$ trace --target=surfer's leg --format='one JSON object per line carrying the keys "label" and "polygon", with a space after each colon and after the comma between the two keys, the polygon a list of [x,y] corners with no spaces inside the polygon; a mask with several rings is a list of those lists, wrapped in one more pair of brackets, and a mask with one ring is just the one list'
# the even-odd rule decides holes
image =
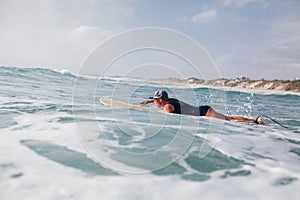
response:
{"label": "surfer's leg", "polygon": [[224,115],[217,112],[211,108],[210,107],[207,111],[205,116],[208,117],[212,117],[225,120],[230,120],[226,118],[228,117]]}
{"label": "surfer's leg", "polygon": [[243,116],[228,116],[229,120],[237,121],[238,122],[242,122],[253,123],[258,124],[265,125],[265,124],[261,118],[254,119],[242,117]]}
{"label": "surfer's leg", "polygon": [[240,116],[228,116],[229,120],[235,121],[238,122],[244,122],[251,123],[255,123],[255,119],[251,119]]}
{"label": "surfer's leg", "polygon": [[255,119],[246,118],[241,116],[227,116],[219,113],[215,111],[211,108],[209,108],[206,114],[207,117],[214,117],[220,119],[231,121],[242,122],[252,123],[256,123],[264,125],[265,124],[262,120],[261,118]]}

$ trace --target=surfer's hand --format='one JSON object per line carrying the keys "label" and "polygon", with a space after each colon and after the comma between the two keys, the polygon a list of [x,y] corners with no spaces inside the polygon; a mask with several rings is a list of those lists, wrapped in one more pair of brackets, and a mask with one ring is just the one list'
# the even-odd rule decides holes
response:
{"label": "surfer's hand", "polygon": [[143,100],[145,101],[140,102],[140,104],[148,104],[150,102],[147,100]]}

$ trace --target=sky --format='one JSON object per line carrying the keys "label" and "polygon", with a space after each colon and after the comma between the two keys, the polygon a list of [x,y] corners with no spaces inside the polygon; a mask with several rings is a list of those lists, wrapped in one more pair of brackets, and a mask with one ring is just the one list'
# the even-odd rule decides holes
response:
{"label": "sky", "polygon": [[[202,46],[216,65],[221,77],[229,78],[246,77],[253,79],[293,79],[300,78],[300,0],[188,0],[184,1],[176,0],[60,0],[0,0],[0,66],[33,67],[42,67],[60,70],[64,69],[78,73],[89,54],[101,43],[117,34],[133,29],[147,27],[158,27],[175,30],[192,38]],[[135,76],[146,76],[149,72],[138,71]],[[140,61],[140,65],[149,67],[150,59],[147,64]],[[149,50],[143,54],[152,54]],[[166,67],[162,73],[168,73]],[[155,67],[165,66],[162,64]]]}

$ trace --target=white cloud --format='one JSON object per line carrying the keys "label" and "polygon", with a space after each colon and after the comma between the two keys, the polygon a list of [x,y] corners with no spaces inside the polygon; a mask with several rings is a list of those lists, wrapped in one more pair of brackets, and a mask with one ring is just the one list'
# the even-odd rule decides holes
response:
{"label": "white cloud", "polygon": [[212,9],[210,10],[209,10],[196,14],[192,16],[184,16],[180,18],[177,19],[177,22],[181,21],[182,22],[188,22],[197,23],[201,23],[205,24],[206,23],[210,23],[214,21],[214,20],[217,16],[217,10],[213,9]]}
{"label": "white cloud", "polygon": [[[32,0],[23,1],[21,0],[0,0],[0,42],[1,46],[0,51],[0,65],[16,66],[23,67],[44,67],[67,68],[75,73],[90,51],[95,48],[98,44],[121,29],[115,30],[106,24],[114,23],[106,20],[117,14],[123,17],[130,15],[133,11],[129,13],[123,12],[122,5],[115,1],[111,3],[107,1],[79,1],[73,2],[67,1],[45,0],[46,1]],[[99,20],[104,25],[95,25]],[[105,8],[113,8],[110,10]],[[130,5],[125,6],[130,8]]]}
{"label": "white cloud", "polygon": [[267,5],[266,0],[221,0],[224,5],[226,6],[231,5],[235,5],[239,7],[242,7],[252,3],[259,3],[265,6]]}
{"label": "white cloud", "polygon": [[191,19],[191,21],[195,22],[206,23],[213,21],[217,15],[217,11],[214,9],[210,10],[209,10],[198,14],[193,16]]}
{"label": "white cloud", "polygon": [[75,38],[80,39],[78,38],[85,39],[96,40],[108,38],[110,36],[114,34],[112,31],[108,30],[104,30],[98,27],[94,26],[83,25],[73,29],[73,30],[70,31],[70,35]]}

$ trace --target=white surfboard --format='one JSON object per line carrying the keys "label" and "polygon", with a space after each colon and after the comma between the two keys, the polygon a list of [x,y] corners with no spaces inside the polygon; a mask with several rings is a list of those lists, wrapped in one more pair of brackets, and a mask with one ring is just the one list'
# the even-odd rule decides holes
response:
{"label": "white surfboard", "polygon": [[151,112],[163,112],[157,109],[145,107],[137,105],[130,104],[125,102],[115,100],[107,98],[100,98],[99,101],[103,104],[107,106],[121,108],[125,108],[139,110]]}

